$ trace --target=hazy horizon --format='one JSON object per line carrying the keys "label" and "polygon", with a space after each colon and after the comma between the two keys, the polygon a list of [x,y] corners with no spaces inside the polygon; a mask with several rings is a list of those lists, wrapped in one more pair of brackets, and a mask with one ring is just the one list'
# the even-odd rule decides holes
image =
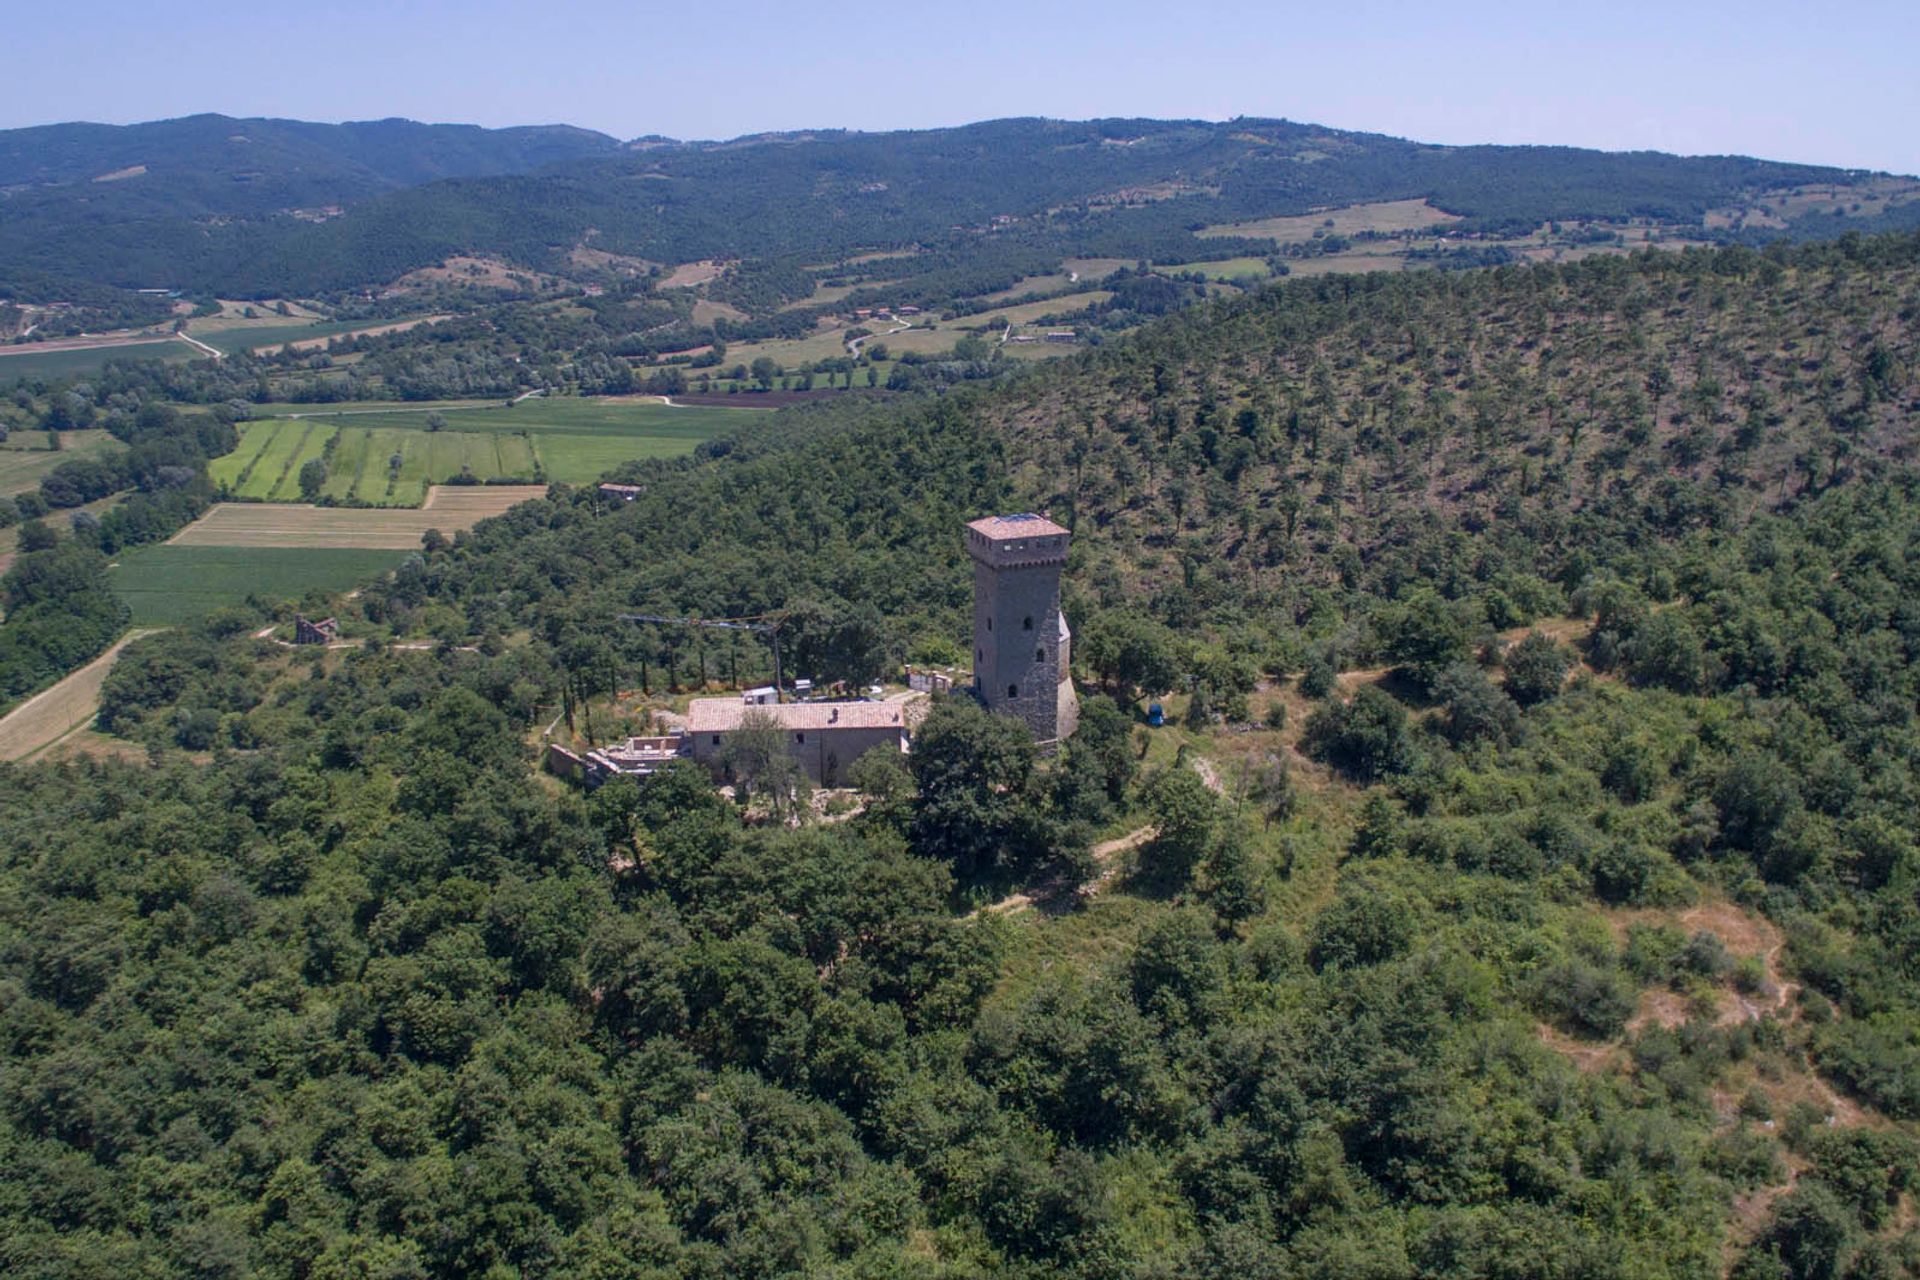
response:
{"label": "hazy horizon", "polygon": [[204,113],[325,121],[402,118],[493,127],[565,123],[617,136],[716,139],[794,130],[940,128],[1005,117],[1207,119],[1275,117],[1443,144],[1551,145],[1750,157],[1920,174],[1920,143],[1905,123],[1920,114],[1920,81],[1906,64],[1920,43],[1920,7],[1877,0],[1832,6],[1818,16],[1789,3],[1703,4],[1684,12],[1631,0],[1599,12],[1532,12],[1475,0],[1445,13],[1363,1],[1337,9],[1208,0],[1183,8],[1178,27],[1140,0],[1022,12],[1016,27],[910,12],[868,21],[825,6],[805,10],[746,0],[725,30],[706,30],[683,9],[588,0],[544,6],[537,26],[501,0],[391,7],[350,0],[323,10],[253,12],[240,24],[212,12],[153,9],[110,0],[79,21],[42,9],[11,19],[16,73],[0,103],[0,128],[82,121],[120,125]]}

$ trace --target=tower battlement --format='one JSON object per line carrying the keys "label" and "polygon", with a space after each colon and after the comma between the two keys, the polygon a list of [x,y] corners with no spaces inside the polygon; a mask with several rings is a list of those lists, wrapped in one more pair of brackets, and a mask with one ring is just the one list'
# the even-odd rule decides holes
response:
{"label": "tower battlement", "polygon": [[1020,514],[986,517],[967,524],[967,549],[975,565],[974,622],[974,690],[987,709],[1024,719],[1037,742],[1048,748],[1072,733],[1077,723],[1077,699],[1070,681],[1070,633],[1060,609],[1060,573],[1067,560],[1069,531],[1042,515]]}
{"label": "tower battlement", "polygon": [[993,567],[1002,568],[1054,564],[1065,565],[1069,532],[1046,517],[1031,514],[986,517],[968,524],[968,552],[975,560]]}

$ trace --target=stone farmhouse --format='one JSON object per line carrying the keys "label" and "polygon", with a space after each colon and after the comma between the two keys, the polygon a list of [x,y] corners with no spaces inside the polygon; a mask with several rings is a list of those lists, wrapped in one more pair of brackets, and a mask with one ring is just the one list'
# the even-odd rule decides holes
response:
{"label": "stone farmhouse", "polygon": [[695,699],[690,706],[685,731],[693,758],[706,766],[717,778],[726,779],[722,757],[729,736],[740,729],[749,714],[757,713],[771,721],[787,739],[788,748],[816,784],[831,787],[843,785],[849,766],[869,750],[882,749],[904,753],[910,744],[906,702],[899,701],[805,702],[757,706],[735,698]]}

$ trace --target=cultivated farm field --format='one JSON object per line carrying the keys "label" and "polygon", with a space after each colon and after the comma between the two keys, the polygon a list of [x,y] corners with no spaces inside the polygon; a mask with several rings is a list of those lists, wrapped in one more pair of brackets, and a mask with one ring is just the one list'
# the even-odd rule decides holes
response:
{"label": "cultivated farm field", "polygon": [[174,625],[203,616],[215,608],[239,604],[252,595],[268,600],[299,600],[312,592],[332,593],[345,590],[394,569],[403,555],[393,549],[203,546],[168,543],[143,547],[125,553],[110,571],[109,582],[131,609],[133,623],[142,626]]}
{"label": "cultivated farm field", "polygon": [[204,357],[204,353],[187,343],[167,338],[140,337],[127,340],[61,348],[48,344],[19,344],[0,346],[0,386],[17,379],[36,380],[95,374],[113,360],[158,360],[180,362]]}
{"label": "cultivated farm field", "polygon": [[545,495],[545,486],[490,485],[433,487],[423,504],[417,508],[377,510],[292,504],[219,503],[168,541],[167,546],[244,548],[400,550],[416,549],[429,528],[449,534],[472,527],[479,520],[500,514],[518,503]]}
{"label": "cultivated farm field", "polygon": [[[752,420],[750,410],[702,406],[670,406],[654,400],[611,399],[527,401],[513,407],[460,405],[344,410],[334,414],[278,418],[242,424],[239,448],[210,465],[213,482],[237,498],[276,502],[301,501],[300,470],[315,458],[325,460],[327,475],[317,497],[355,506],[417,507],[432,485],[455,480],[587,483],[628,460],[687,454],[701,441]],[[427,413],[434,413],[440,429],[428,429]]]}
{"label": "cultivated farm field", "polygon": [[500,485],[433,488],[421,508],[380,510],[322,507],[304,504],[220,503],[164,544],[126,551],[112,567],[111,582],[139,625],[171,625],[202,616],[214,608],[242,603],[249,597],[298,600],[314,592],[340,592],[394,569],[430,528],[451,535],[523,501],[545,495],[545,487]]}

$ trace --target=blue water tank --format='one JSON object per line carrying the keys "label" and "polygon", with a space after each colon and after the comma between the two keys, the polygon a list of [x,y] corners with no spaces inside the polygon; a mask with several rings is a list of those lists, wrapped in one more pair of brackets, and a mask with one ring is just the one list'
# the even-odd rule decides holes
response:
{"label": "blue water tank", "polygon": [[1147,722],[1152,727],[1161,727],[1164,723],[1164,709],[1158,702],[1150,704],[1147,713]]}

